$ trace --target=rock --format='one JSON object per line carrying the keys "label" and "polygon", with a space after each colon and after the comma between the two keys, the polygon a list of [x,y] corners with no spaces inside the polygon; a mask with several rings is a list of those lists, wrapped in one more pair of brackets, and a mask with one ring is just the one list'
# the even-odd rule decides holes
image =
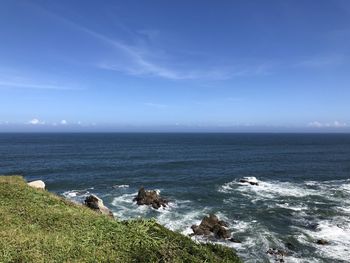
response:
{"label": "rock", "polygon": [[105,206],[104,205],[102,199],[101,199],[95,195],[94,196],[93,194],[85,198],[84,204],[91,209],[102,214],[107,215],[112,218],[114,218],[113,213]]}
{"label": "rock", "polygon": [[287,248],[291,250],[294,250],[295,248],[295,247],[291,242],[287,242],[286,245]]}
{"label": "rock", "polygon": [[243,243],[241,241],[233,237],[232,237],[228,240],[235,243]]}
{"label": "rock", "polygon": [[311,230],[316,231],[319,225],[320,224],[313,222],[311,222],[307,224],[306,227],[307,228]]}
{"label": "rock", "polygon": [[202,235],[206,236],[215,235],[213,236],[219,239],[225,239],[230,238],[230,231],[226,228],[228,225],[227,223],[218,219],[216,215],[212,214],[208,215],[210,216],[205,216],[201,222],[199,226],[195,225],[192,225],[191,227],[193,231],[193,235]]}
{"label": "rock", "polygon": [[30,182],[27,184],[31,187],[38,189],[45,189],[45,183],[41,180],[38,180]]}
{"label": "rock", "polygon": [[239,182],[242,183],[249,183],[250,185],[254,185],[258,186],[259,184],[257,179],[255,178],[257,177],[244,177],[240,179]]}
{"label": "rock", "polygon": [[285,262],[284,260],[284,256],[286,256],[286,253],[284,251],[274,248],[269,248],[269,249],[266,253],[274,257],[275,258],[275,262]]}
{"label": "rock", "polygon": [[143,188],[145,187],[141,187],[138,192],[138,194],[134,199],[133,201],[136,201],[138,205],[151,205],[154,209],[158,209],[161,207],[166,207],[169,201],[161,197],[160,196],[157,191],[153,190],[149,190],[147,191]]}
{"label": "rock", "polygon": [[229,226],[228,223],[222,220],[221,220],[217,223],[220,223],[218,224],[224,227],[228,227]]}
{"label": "rock", "polygon": [[326,240],[322,239],[319,239],[315,242],[320,245],[326,245],[330,243]]}

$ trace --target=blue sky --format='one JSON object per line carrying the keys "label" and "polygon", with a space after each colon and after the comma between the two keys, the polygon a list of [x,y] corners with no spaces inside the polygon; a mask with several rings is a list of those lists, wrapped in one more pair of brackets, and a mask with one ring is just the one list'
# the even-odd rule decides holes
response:
{"label": "blue sky", "polygon": [[155,1],[27,1],[3,0],[0,4],[0,131],[223,131],[350,131],[350,1],[279,1]]}

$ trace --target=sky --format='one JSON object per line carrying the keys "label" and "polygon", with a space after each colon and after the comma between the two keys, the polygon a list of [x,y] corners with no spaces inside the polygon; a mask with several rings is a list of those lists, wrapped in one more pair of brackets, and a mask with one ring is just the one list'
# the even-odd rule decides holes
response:
{"label": "sky", "polygon": [[0,132],[17,131],[152,131],[295,132],[350,132],[350,1],[252,0],[207,1],[203,0],[152,1],[95,1],[1,0],[0,5]]}

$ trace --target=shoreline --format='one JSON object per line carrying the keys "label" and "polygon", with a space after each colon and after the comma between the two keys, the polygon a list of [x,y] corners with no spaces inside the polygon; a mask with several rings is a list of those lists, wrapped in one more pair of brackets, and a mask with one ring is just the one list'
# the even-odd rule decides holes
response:
{"label": "shoreline", "polygon": [[67,262],[71,261],[88,262],[92,260],[103,262],[117,261],[126,262],[154,262],[160,260],[164,262],[242,262],[233,250],[219,245],[197,243],[179,233],[169,230],[152,220],[139,219],[124,221],[115,220],[95,212],[88,208],[72,202],[45,190],[31,188],[20,176],[0,176],[0,208],[2,219],[7,224],[1,224],[0,229],[2,236],[0,240],[1,245],[0,256],[3,262],[41,262],[45,261],[56,262]]}

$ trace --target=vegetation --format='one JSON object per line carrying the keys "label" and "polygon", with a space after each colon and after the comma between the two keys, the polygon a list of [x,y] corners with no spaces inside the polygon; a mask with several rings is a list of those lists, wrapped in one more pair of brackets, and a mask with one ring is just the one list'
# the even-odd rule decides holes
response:
{"label": "vegetation", "polygon": [[99,214],[85,207],[73,203],[46,191],[34,189],[28,186],[21,176],[0,176],[0,262],[147,262],[240,262],[233,250],[222,246],[210,244],[198,244],[187,237],[169,230],[158,224],[153,220],[142,220],[118,221]]}

